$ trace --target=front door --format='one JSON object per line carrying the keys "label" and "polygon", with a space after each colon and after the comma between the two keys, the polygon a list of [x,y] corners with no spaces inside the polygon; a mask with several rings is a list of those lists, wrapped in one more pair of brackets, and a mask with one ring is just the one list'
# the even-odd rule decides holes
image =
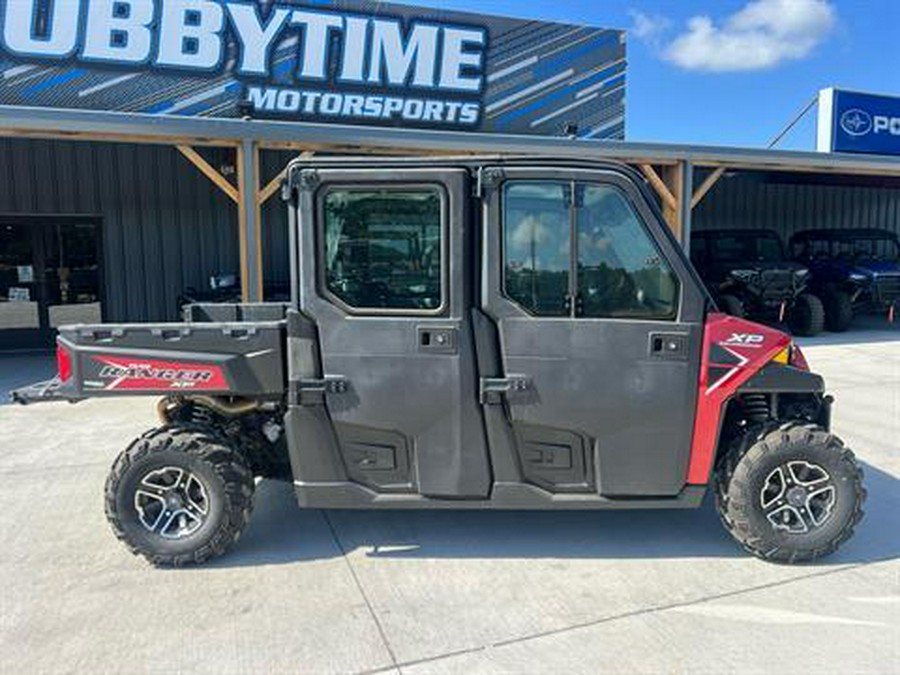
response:
{"label": "front door", "polygon": [[52,346],[57,328],[61,325],[79,323],[99,323],[102,319],[102,286],[99,224],[96,220],[66,217],[26,217],[9,216],[0,218],[0,349],[43,349]]}
{"label": "front door", "polygon": [[481,410],[478,403],[476,368],[470,316],[472,247],[467,245],[468,175],[464,170],[371,170],[349,169],[306,169],[300,176],[300,309],[316,323],[323,376],[331,385],[327,406],[348,478],[378,492],[411,492],[438,498],[483,498],[489,494],[491,477]]}
{"label": "front door", "polygon": [[608,497],[673,496],[684,487],[691,440],[702,335],[703,300],[667,230],[630,178],[613,172],[524,168],[485,169],[485,223],[482,309],[497,323],[504,377],[513,384],[505,396],[523,479],[551,492],[597,492]]}

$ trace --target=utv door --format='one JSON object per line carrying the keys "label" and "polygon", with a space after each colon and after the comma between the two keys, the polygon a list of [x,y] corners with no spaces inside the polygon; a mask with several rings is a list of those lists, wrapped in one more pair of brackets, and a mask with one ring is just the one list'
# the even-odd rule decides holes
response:
{"label": "utv door", "polygon": [[482,287],[482,309],[497,324],[503,377],[487,384],[502,395],[487,399],[487,405],[504,405],[510,422],[523,479],[551,492],[596,492],[609,497],[671,496],[684,487],[691,442],[702,338],[703,298],[674,241],[640,189],[623,173],[594,171],[548,170],[524,167],[482,170],[482,183],[485,187]]}
{"label": "utv door", "polygon": [[327,408],[348,479],[377,492],[415,492],[435,498],[484,498],[490,490],[490,474],[482,416],[478,402],[475,357],[468,309],[472,301],[472,248],[470,241],[468,175],[464,170],[377,170],[328,168],[303,170],[300,179],[300,310],[316,324],[323,378],[328,382]]}

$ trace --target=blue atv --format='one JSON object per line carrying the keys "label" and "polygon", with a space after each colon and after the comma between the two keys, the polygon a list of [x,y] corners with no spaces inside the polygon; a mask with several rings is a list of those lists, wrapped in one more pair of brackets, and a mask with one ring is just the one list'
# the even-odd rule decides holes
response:
{"label": "blue atv", "polygon": [[844,228],[840,229],[814,229],[801,231],[790,238],[790,250],[794,259],[807,266],[812,272],[811,290],[822,298],[825,308],[825,322],[827,330],[839,332],[848,330],[855,314],[872,311],[885,312],[890,322],[894,320],[895,307],[900,303],[900,243],[896,234],[888,230],[876,228]]}

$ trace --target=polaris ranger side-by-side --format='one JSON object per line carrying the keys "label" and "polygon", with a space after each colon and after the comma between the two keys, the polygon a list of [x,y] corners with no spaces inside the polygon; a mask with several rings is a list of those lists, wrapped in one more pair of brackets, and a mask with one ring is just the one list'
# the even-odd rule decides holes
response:
{"label": "polaris ranger side-by-side", "polygon": [[855,313],[869,311],[884,311],[889,321],[894,322],[896,308],[900,301],[900,242],[894,232],[877,228],[807,229],[792,236],[790,241],[791,255],[812,271],[812,288],[824,301],[826,325],[829,330],[840,332],[848,329]]}
{"label": "polaris ranger side-by-side", "polygon": [[290,211],[291,303],[189,306],[185,323],[70,326],[60,329],[58,378],[13,394],[20,402],[125,395],[160,395],[161,425],[134,441],[117,459],[106,484],[106,512],[116,534],[133,551],[160,565],[195,563],[225,552],[249,520],[255,476],[293,481],[301,507],[571,509],[696,507],[711,488],[725,527],[746,550],[762,558],[792,563],[829,554],[849,537],[862,514],[862,474],[851,452],[829,431],[831,398],[787,334],[720,313],[663,220],[643,179],[623,164],[546,159],[366,159],[295,160],[282,191]]}

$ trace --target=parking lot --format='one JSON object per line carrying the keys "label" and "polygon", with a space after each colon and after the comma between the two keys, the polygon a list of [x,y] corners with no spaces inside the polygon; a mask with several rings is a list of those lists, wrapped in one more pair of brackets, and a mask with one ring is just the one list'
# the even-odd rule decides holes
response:
{"label": "parking lot", "polygon": [[246,534],[232,553],[201,568],[157,570],[131,555],[113,538],[103,516],[102,491],[108,465],[130,439],[154,424],[154,401],[139,399],[0,408],[0,580],[0,672],[401,672],[410,674],[440,672],[772,672],[897,672],[900,660],[900,331],[874,319],[866,329],[804,341],[811,368],[824,374],[836,401],[834,427],[864,463],[869,499],[858,533],[837,555],[818,564],[796,567],[767,564],[744,555],[722,529],[708,500],[700,511],[587,513],[304,511],[296,509],[289,486],[267,483],[258,486],[255,513]]}

